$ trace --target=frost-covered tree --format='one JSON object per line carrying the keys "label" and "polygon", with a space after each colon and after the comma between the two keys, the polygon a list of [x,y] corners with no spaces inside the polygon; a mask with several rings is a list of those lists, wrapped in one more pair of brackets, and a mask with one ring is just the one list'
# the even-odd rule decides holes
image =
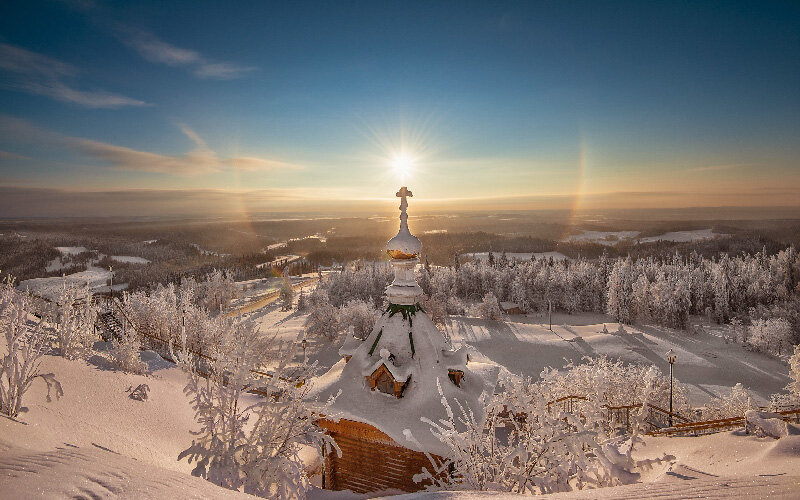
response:
{"label": "frost-covered tree", "polygon": [[[549,408],[540,391],[527,391],[532,383],[529,379],[509,376],[500,382],[504,393],[484,398],[486,422],[478,422],[471,408],[466,408],[457,401],[452,403],[442,396],[448,418],[437,421],[423,418],[430,426],[432,434],[446,446],[447,452],[443,462],[430,457],[431,469],[425,468],[415,479],[433,489],[494,491],[539,494],[630,483],[639,479],[639,472],[658,460],[636,461],[630,456],[639,440],[638,435],[602,441],[591,419]],[[407,432],[406,437],[413,441],[415,437]]]}
{"label": "frost-covered tree", "polygon": [[[271,377],[265,378],[252,372],[265,361],[261,349],[252,349],[252,330],[245,328],[243,333],[232,324],[223,331],[223,349],[217,352],[204,377],[197,371],[196,362],[186,350],[176,355],[180,365],[190,376],[184,392],[191,398],[199,428],[190,447],[180,453],[179,458],[196,463],[193,473],[223,487],[265,497],[284,499],[304,498],[310,486],[300,454],[304,447],[320,450],[322,446],[330,446],[333,441],[313,425],[317,412],[328,413],[327,404],[319,405],[309,399],[312,378],[317,369],[307,364],[289,367],[295,352],[285,346],[275,343],[271,345]],[[255,389],[267,394],[254,397],[245,393]]]}
{"label": "frost-covered tree", "polygon": [[758,409],[747,390],[743,387],[741,383],[737,383],[727,394],[715,397],[701,408],[701,416],[702,420],[712,420],[739,417],[743,417],[748,410]]}
{"label": "frost-covered tree", "polygon": [[109,353],[109,359],[112,365],[122,371],[139,374],[145,374],[148,370],[147,364],[141,360],[141,344],[136,335],[130,332],[126,332],[121,339],[114,339]]}
{"label": "frost-covered tree", "polygon": [[293,301],[294,292],[290,281],[288,277],[284,277],[282,283],[279,295],[279,298],[281,302],[281,310],[286,311],[291,310]]}
{"label": "frost-covered tree", "polygon": [[760,319],[755,319],[749,329],[749,343],[756,349],[763,352],[767,352],[779,355],[788,353],[792,348],[792,341],[793,337],[791,327],[787,320],[779,318],[766,320]]}
{"label": "frost-covered tree", "polygon": [[369,302],[353,300],[343,306],[338,313],[339,330],[343,331],[352,325],[355,338],[365,339],[372,331],[377,320],[380,316],[380,312]]}
{"label": "frost-covered tree", "polygon": [[340,334],[339,313],[338,309],[331,304],[328,298],[327,292],[323,289],[317,289],[311,294],[309,306],[310,312],[305,322],[305,327],[306,335],[310,337],[319,337],[330,340],[334,340]]}
{"label": "frost-covered tree", "polygon": [[496,320],[502,318],[502,313],[496,296],[491,291],[484,296],[482,301],[478,306],[478,314],[482,319]]}
{"label": "frost-covered tree", "polygon": [[23,409],[22,405],[25,394],[35,380],[40,377],[47,385],[47,402],[51,400],[51,389],[57,398],[64,394],[61,385],[56,379],[53,373],[40,373],[41,359],[48,345],[48,336],[42,327],[41,321],[29,325],[30,303],[28,298],[15,290],[11,279],[6,279],[0,286],[0,332],[4,341],[0,355],[0,412],[11,417],[16,417]]}
{"label": "frost-covered tree", "polygon": [[78,286],[64,282],[53,305],[52,319],[55,323],[54,327],[59,354],[68,359],[73,359],[85,352],[96,338],[94,328],[97,312],[92,300],[92,295],[87,286]]}

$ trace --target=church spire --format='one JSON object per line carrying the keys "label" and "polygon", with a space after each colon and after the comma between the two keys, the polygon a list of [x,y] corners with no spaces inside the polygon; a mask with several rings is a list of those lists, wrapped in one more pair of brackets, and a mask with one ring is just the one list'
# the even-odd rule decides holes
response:
{"label": "church spire", "polygon": [[422,249],[422,245],[418,238],[411,234],[407,222],[408,218],[407,211],[408,203],[407,198],[413,196],[412,192],[404,185],[395,195],[401,199],[400,207],[400,226],[397,235],[387,242],[386,251],[392,258],[391,263],[394,269],[394,282],[386,289],[386,294],[390,303],[398,305],[414,305],[422,295],[422,290],[416,282],[414,274],[415,267],[419,262],[419,256]]}

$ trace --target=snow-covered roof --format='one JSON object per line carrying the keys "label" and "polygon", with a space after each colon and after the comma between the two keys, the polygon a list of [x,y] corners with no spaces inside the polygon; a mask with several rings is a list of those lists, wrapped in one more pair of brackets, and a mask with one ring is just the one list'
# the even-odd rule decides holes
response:
{"label": "snow-covered roof", "polygon": [[505,310],[511,309],[519,307],[517,303],[511,302],[503,301],[505,302],[500,302],[500,307]]}
{"label": "snow-covered roof", "polygon": [[[426,314],[420,310],[405,319],[400,312],[391,315],[388,311],[379,319],[369,337],[357,346],[349,362],[342,360],[317,379],[313,394],[323,399],[341,392],[330,410],[340,417],[373,425],[401,445],[409,448],[441,455],[447,452],[441,442],[432,435],[429,425],[419,420],[423,416],[435,421],[447,417],[437,386],[438,381],[447,400],[454,406],[456,400],[462,405],[471,409],[479,421],[484,418],[482,405],[479,399],[484,391],[493,392],[500,366],[480,366],[476,372],[466,364],[467,348],[451,351],[444,338]],[[409,381],[401,398],[389,397],[368,387],[365,376],[373,373],[382,364],[386,365],[396,381]],[[458,387],[449,378],[448,371],[457,369],[465,373]],[[420,446],[408,440],[403,433],[409,429]],[[413,339],[413,353],[410,339]]]}

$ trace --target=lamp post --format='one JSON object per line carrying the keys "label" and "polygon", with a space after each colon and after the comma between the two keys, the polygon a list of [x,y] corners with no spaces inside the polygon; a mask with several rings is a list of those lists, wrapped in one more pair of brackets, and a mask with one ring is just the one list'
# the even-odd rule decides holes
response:
{"label": "lamp post", "polygon": [[552,331],[552,301],[548,299],[548,305],[549,325],[549,330]]}
{"label": "lamp post", "polygon": [[304,361],[306,358],[306,354],[307,342],[306,338],[303,338],[301,344],[303,350],[304,356]]}
{"label": "lamp post", "polygon": [[109,272],[111,273],[110,280],[110,296],[113,302],[113,266],[109,266]]}
{"label": "lamp post", "polygon": [[666,354],[667,360],[670,366],[670,389],[669,412],[669,426],[672,427],[673,425],[673,386],[674,364],[676,360],[676,355],[671,348]]}

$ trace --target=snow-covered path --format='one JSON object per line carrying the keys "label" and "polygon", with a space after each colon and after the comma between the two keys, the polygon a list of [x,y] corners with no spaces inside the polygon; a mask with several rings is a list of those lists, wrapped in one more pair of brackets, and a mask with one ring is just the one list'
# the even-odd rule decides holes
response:
{"label": "snow-covered path", "polygon": [[[625,361],[653,364],[668,374],[669,366],[664,355],[670,348],[676,352],[675,376],[689,389],[692,404],[701,404],[714,395],[724,393],[739,381],[765,404],[771,394],[782,391],[789,381],[787,364],[774,357],[749,351],[737,344],[727,344],[723,339],[705,332],[694,334],[649,326],[624,327],[626,333],[617,333],[619,324],[611,322],[605,315],[589,314],[570,316],[558,314],[553,317],[553,331],[548,330],[547,317],[511,316],[504,322],[457,316],[451,317],[448,322],[448,331],[455,344],[466,343],[472,345],[493,362],[504,365],[513,372],[536,377],[546,366],[561,367],[568,361],[578,362],[583,356],[607,356]],[[604,323],[609,333],[602,333]]]}

